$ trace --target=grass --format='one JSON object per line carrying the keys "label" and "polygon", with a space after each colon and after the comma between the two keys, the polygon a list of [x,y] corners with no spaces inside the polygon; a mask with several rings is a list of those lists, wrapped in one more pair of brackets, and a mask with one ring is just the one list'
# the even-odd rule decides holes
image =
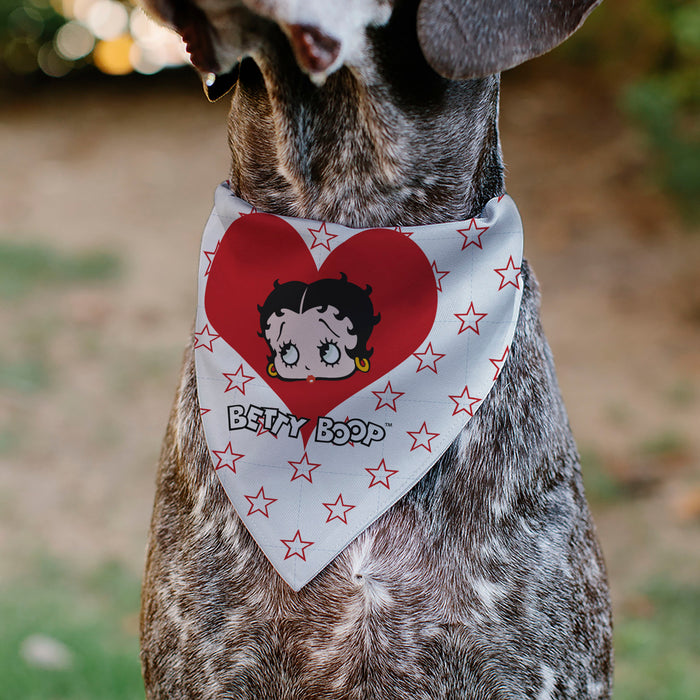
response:
{"label": "grass", "polygon": [[[59,307],[55,299],[40,311],[22,304],[23,299],[34,292],[59,289],[69,286],[92,284],[113,280],[121,271],[120,259],[111,253],[100,251],[71,254],[62,253],[38,242],[19,242],[0,239],[0,302],[5,302],[15,319],[6,329],[3,337],[5,349],[0,348],[0,390],[16,393],[34,393],[45,389],[50,385],[51,367],[48,351],[61,319],[50,309]],[[6,450],[10,441],[0,426],[0,451]]]}
{"label": "grass", "polygon": [[662,460],[675,457],[686,453],[688,449],[687,439],[684,436],[673,430],[666,430],[651,436],[643,442],[640,448],[642,453],[656,459]]}
{"label": "grass", "polygon": [[697,398],[697,392],[692,383],[685,381],[678,381],[669,388],[666,394],[669,404],[681,408],[686,408],[692,406]]}
{"label": "grass", "polygon": [[0,298],[13,300],[23,296],[37,288],[75,283],[101,281],[115,278],[120,271],[120,261],[116,256],[108,252],[98,251],[80,254],[64,254],[40,243],[22,243],[0,240]]}
{"label": "grass", "polygon": [[13,361],[8,361],[0,355],[0,388],[24,393],[34,392],[47,387],[49,383],[49,371],[44,358],[26,357]]}
{"label": "grass", "polygon": [[[106,565],[82,579],[51,562],[44,562],[34,573],[31,582],[4,585],[0,591],[0,700],[143,700],[144,694],[139,665],[136,620],[139,602],[139,581],[116,565]],[[72,666],[63,670],[32,667],[22,657],[20,650],[25,639],[36,634],[47,636],[66,646],[72,657]]]}
{"label": "grass", "polygon": [[629,496],[628,490],[625,485],[610,472],[596,451],[589,449],[581,449],[580,453],[582,474],[587,497],[592,504],[609,504],[614,503]]}
{"label": "grass", "polygon": [[580,453],[582,474],[588,500],[595,505],[611,505],[627,499],[644,495],[659,486],[669,470],[677,469],[689,463],[691,455],[688,439],[682,434],[674,430],[663,430],[649,436],[627,455],[626,462],[622,462],[623,469],[608,460],[594,448],[581,448]]}
{"label": "grass", "polygon": [[652,582],[642,592],[643,613],[622,615],[617,620],[615,636],[616,662],[616,687],[614,695],[615,700],[697,700],[700,686],[700,588],[681,585],[668,580]]}

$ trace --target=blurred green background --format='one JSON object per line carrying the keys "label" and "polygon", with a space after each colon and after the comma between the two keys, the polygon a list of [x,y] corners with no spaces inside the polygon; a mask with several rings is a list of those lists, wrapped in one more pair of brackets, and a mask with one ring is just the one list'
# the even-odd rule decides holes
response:
{"label": "blurred green background", "polygon": [[[227,175],[226,105],[206,103],[178,38],[152,24],[141,11],[115,0],[0,0],[0,321],[3,331],[0,342],[0,700],[143,698],[138,661],[138,595],[158,450],[194,309],[194,263],[214,186]],[[511,192],[521,208],[526,228],[526,251],[543,285],[543,315],[582,458],[585,482],[608,561],[616,615],[616,698],[623,700],[696,700],[700,695],[700,239],[700,2],[673,0],[607,0],[575,37],[550,55],[504,75],[501,127]]]}

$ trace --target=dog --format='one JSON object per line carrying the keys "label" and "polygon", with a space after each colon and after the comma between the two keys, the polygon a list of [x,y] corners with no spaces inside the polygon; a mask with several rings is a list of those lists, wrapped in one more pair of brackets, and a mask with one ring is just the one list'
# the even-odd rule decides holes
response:
{"label": "dog", "polygon": [[[522,263],[523,298],[509,357],[491,391],[462,432],[421,481],[297,593],[272,568],[234,510],[216,476],[204,438],[197,395],[192,342],[188,348],[161,455],[143,589],[141,621],[142,668],[148,698],[343,699],[600,699],[610,697],[612,672],[611,613],[605,568],[582,486],[579,460],[555,377],[552,358],[540,324],[538,285],[526,261]],[[181,34],[212,100],[234,87],[228,128],[231,153],[230,189],[259,211],[362,227],[430,224],[476,217],[490,199],[506,192],[497,123],[500,72],[553,48],[575,31],[600,0],[273,0],[145,0],[146,10]]]}

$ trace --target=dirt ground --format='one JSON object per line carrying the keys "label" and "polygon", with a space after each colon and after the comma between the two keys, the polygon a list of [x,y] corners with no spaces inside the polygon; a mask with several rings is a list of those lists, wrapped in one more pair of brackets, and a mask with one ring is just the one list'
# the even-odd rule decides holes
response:
{"label": "dirt ground", "polygon": [[[0,106],[0,240],[41,244],[74,255],[93,250],[111,251],[121,259],[122,273],[116,281],[42,288],[0,307],[0,361],[14,366],[25,357],[39,357],[45,376],[31,390],[5,386],[0,397],[0,430],[7,436],[0,451],[0,559],[4,575],[21,573],[36,556],[51,555],[79,568],[113,559],[140,573],[154,488],[156,460],[195,307],[195,279],[199,240],[216,184],[227,176],[226,104],[208,105],[192,77],[182,76],[182,86],[109,82],[32,93]],[[510,191],[524,216],[526,252],[543,290],[543,316],[575,435],[584,458],[586,479],[618,606],[633,605],[641,583],[659,575],[697,582],[700,573],[700,235],[680,220],[669,201],[657,191],[642,136],[627,127],[608,98],[593,99],[586,83],[540,72],[506,76],[502,101],[502,137]]]}

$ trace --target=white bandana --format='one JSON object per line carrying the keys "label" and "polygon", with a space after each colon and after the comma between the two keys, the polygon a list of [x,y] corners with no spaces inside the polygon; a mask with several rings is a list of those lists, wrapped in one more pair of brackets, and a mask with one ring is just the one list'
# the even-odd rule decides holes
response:
{"label": "white bandana", "polygon": [[457,223],[368,230],[260,213],[231,193],[226,184],[217,187],[214,209],[204,231],[199,268],[199,297],[195,333],[195,354],[199,399],[205,435],[216,472],[239,516],[276,570],[294,590],[299,590],[422,478],[458,435],[489,392],[508,355],[521,302],[522,225],[516,206],[508,195],[489,201],[480,217]]}

